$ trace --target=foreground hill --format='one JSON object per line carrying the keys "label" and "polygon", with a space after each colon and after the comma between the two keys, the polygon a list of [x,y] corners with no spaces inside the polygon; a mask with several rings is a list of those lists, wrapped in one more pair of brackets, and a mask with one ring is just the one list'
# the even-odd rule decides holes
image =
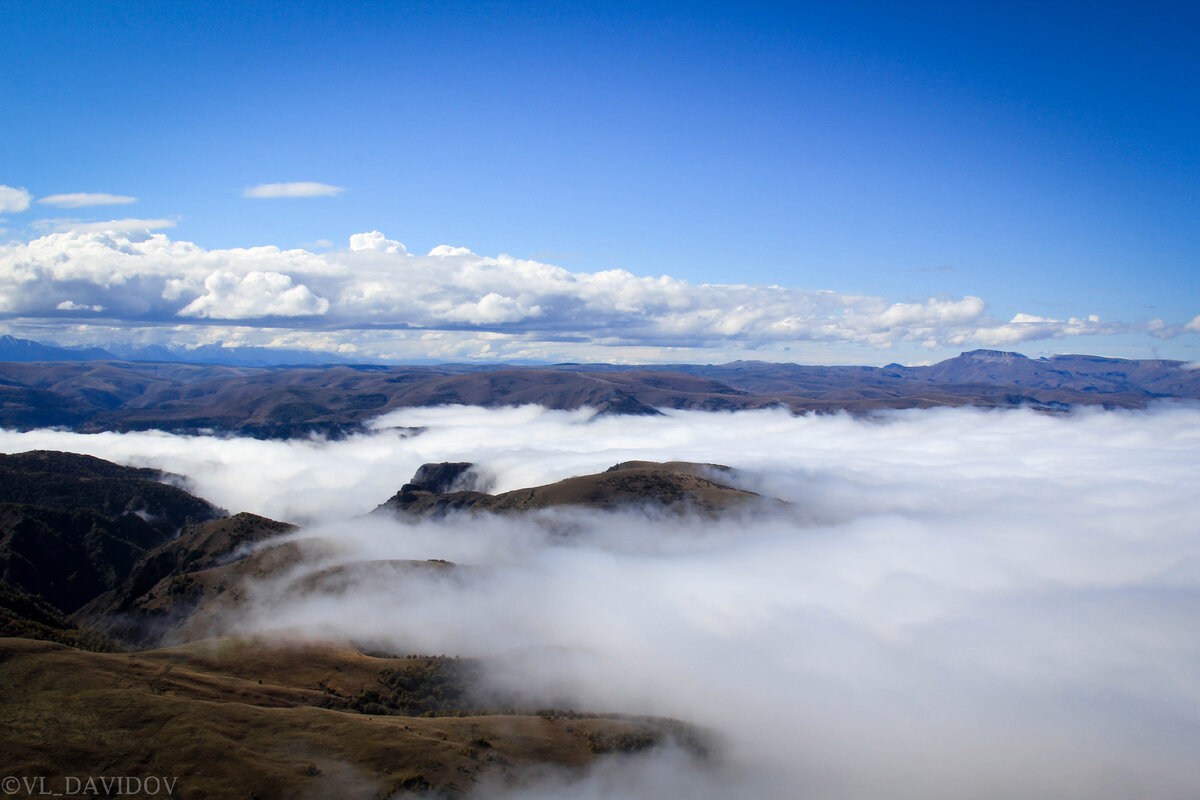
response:
{"label": "foreground hill", "polygon": [[314,432],[336,435],[352,431],[369,419],[396,408],[450,404],[496,406],[532,403],[555,409],[594,408],[605,414],[655,414],[660,409],[731,410],[783,406],[797,412],[972,405],[988,407],[1030,406],[1057,410],[1083,405],[1136,409],[1161,398],[1200,399],[1200,372],[1179,361],[1118,359],[1070,355],[1032,360],[1016,353],[976,350],[927,367],[823,367],[759,362],[641,367],[566,364],[539,368],[484,367],[461,365],[389,367],[352,365],[264,368],[155,362],[57,361],[0,363],[0,427],[24,429],[59,425],[83,432],[158,429],[185,432],[216,430],[278,439]]}
{"label": "foreground hill", "polygon": [[419,686],[454,660],[426,658],[376,658],[343,647],[230,640],[211,641],[183,648],[128,654],[98,654],[26,639],[0,639],[0,682],[10,689],[0,694],[0,747],[10,774],[46,776],[45,790],[70,793],[67,776],[96,775],[172,779],[170,796],[180,798],[387,798],[403,792],[459,797],[483,778],[518,781],[530,767],[549,765],[578,769],[603,754],[635,752],[677,740],[698,750],[696,733],[670,720],[584,714],[556,711],[499,713],[464,708],[421,716],[395,713],[377,701],[386,682]]}
{"label": "foreground hill", "polygon": [[[367,655],[351,643],[301,641],[281,635],[251,639],[232,637],[257,587],[269,583],[278,604],[339,593],[362,580],[462,579],[488,566],[463,567],[444,561],[367,560],[320,567],[324,540],[299,538],[293,525],[245,513],[231,515],[163,481],[172,476],[69,453],[37,451],[0,457],[0,686],[0,750],[11,775],[45,776],[39,791],[102,794],[66,782],[81,775],[129,776],[172,782],[167,790],[145,793],[186,798],[391,797],[401,793],[460,796],[485,779],[511,785],[547,766],[576,770],[603,756],[617,757],[673,743],[704,759],[711,746],[707,737],[677,720],[521,706],[488,685],[489,663],[455,657]],[[523,511],[564,503],[609,508],[634,501],[681,505],[713,513],[762,498],[713,479],[728,470],[711,465],[630,462],[600,474],[493,497],[480,491],[475,511]],[[468,473],[470,464],[424,466],[414,478],[417,489],[431,496],[449,491]]]}

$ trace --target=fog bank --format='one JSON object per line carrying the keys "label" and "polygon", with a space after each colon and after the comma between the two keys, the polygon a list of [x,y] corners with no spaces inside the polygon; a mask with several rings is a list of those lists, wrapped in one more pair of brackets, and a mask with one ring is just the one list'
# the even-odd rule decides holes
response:
{"label": "fog bank", "polygon": [[[398,412],[378,421],[374,431],[343,441],[266,442],[145,434],[0,433],[0,450],[54,447],[186,474],[199,494],[229,508],[308,522],[301,537],[322,537],[330,549],[299,572],[354,565],[353,579],[334,590],[285,595],[296,575],[259,585],[246,631],[289,629],[374,643],[399,651],[486,657],[493,691],[540,705],[673,716],[714,730],[725,745],[717,765],[704,770],[674,751],[621,766],[601,762],[584,780],[549,774],[517,797],[1081,798],[1193,797],[1200,782],[1200,628],[1200,410],[1175,407],[1144,412],[1088,412],[1067,416],[955,409],[897,412],[867,419],[765,412],[674,412],[663,418],[609,417],[527,408],[491,410],[448,407]],[[711,520],[631,511],[607,513],[560,509],[526,517],[456,517],[412,524],[359,515],[386,499],[425,461],[476,461],[498,492],[598,470],[627,459],[711,461],[740,468],[744,485],[792,502],[792,512]],[[384,560],[444,558],[465,566],[448,574],[401,574],[377,567]],[[506,788],[482,787],[478,797],[505,796]]]}

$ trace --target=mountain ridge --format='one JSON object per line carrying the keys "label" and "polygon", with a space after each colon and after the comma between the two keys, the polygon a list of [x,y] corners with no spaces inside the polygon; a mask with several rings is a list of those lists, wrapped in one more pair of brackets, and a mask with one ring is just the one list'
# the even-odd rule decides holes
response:
{"label": "mountain ridge", "polygon": [[454,512],[525,512],[560,506],[581,506],[608,510],[633,507],[654,507],[677,512],[716,516],[722,512],[750,508],[757,503],[768,504],[775,510],[783,504],[726,482],[736,477],[735,471],[724,465],[687,462],[626,461],[615,465],[599,473],[569,477],[554,483],[491,494],[481,490],[481,481],[472,476],[473,465],[468,462],[429,463],[421,466],[410,482],[377,508],[376,512],[389,511],[408,516],[439,516]]}
{"label": "mountain ridge", "polygon": [[561,364],[536,367],[455,364],[394,366],[351,364],[265,367],[105,360],[0,362],[0,427],[25,430],[60,426],[80,432],[159,430],[186,433],[213,431],[276,439],[314,434],[338,436],[364,429],[370,419],[399,408],[456,404],[492,407],[532,404],[563,410],[590,408],[601,414],[656,414],[671,410],[733,411],[783,406],[795,413],[844,411],[863,414],[879,410],[969,405],[993,408],[1025,406],[1058,412],[1086,405],[1133,409],[1164,399],[1200,400],[1200,372],[1183,361],[1122,359],[1072,354],[1035,359],[1004,351],[976,350],[927,366],[813,366],[741,360],[725,364],[609,365]]}

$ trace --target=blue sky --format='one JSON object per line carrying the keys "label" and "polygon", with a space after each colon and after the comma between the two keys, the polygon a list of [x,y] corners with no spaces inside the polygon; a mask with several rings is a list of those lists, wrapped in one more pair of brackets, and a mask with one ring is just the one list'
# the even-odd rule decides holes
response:
{"label": "blue sky", "polygon": [[[0,324],[16,334],[68,342],[228,342],[333,349],[356,357],[626,361],[763,359],[853,363],[932,361],[971,347],[1200,359],[1200,91],[1200,7],[1193,3],[859,3],[737,4],[53,2],[5,2],[0,63],[0,221]],[[245,197],[250,187],[301,182],[337,187],[305,197]],[[375,232],[374,245],[350,249],[350,236]],[[701,290],[703,284],[750,286],[748,290]],[[441,244],[472,251],[424,255]]]}

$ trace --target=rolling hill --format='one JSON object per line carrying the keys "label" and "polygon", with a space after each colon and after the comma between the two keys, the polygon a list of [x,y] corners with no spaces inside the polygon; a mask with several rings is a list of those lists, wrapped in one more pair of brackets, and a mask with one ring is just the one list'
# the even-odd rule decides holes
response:
{"label": "rolling hill", "polygon": [[[390,797],[400,793],[459,797],[484,780],[513,784],[547,767],[579,769],[594,761],[673,744],[704,760],[714,747],[711,736],[677,720],[569,709],[527,708],[485,686],[488,663],[450,656],[367,653],[353,642],[299,640],[293,635],[232,636],[256,583],[273,581],[283,588],[278,601],[343,592],[348,582],[381,577],[393,582],[431,575],[466,575],[473,569],[437,560],[352,562],[308,572],[293,569],[322,551],[321,539],[295,539],[296,527],[247,513],[232,515],[164,481],[172,476],[69,453],[34,451],[0,457],[0,582],[0,716],[0,747],[10,773],[41,776],[48,790],[71,793],[73,775],[126,775],[172,782],[171,797]],[[717,481],[726,468],[698,464],[629,462],[602,473],[502,495],[472,494],[487,500],[461,510],[517,513],[562,503],[607,508],[634,501],[679,505],[715,514],[760,497]],[[425,465],[405,488],[439,498],[469,471],[469,464]]]}
{"label": "rolling hill", "polygon": [[1115,359],[1071,354],[1033,360],[1014,353],[978,349],[930,366],[824,367],[760,362],[642,367],[565,364],[534,368],[463,365],[417,366],[339,365],[329,366],[255,367],[163,362],[82,361],[0,362],[0,426],[17,429],[57,426],[85,432],[159,429],[187,433],[218,431],[265,438],[285,438],[313,433],[335,436],[358,430],[370,419],[397,408],[454,404],[489,406],[537,404],[553,409],[593,408],[604,414],[655,414],[669,409],[733,410],[783,406],[797,413],[843,411],[862,413],[883,409],[942,406],[1029,407],[1058,411],[1091,404],[1109,408],[1140,408],[1160,399],[1200,399],[1200,372],[1180,361]]}

